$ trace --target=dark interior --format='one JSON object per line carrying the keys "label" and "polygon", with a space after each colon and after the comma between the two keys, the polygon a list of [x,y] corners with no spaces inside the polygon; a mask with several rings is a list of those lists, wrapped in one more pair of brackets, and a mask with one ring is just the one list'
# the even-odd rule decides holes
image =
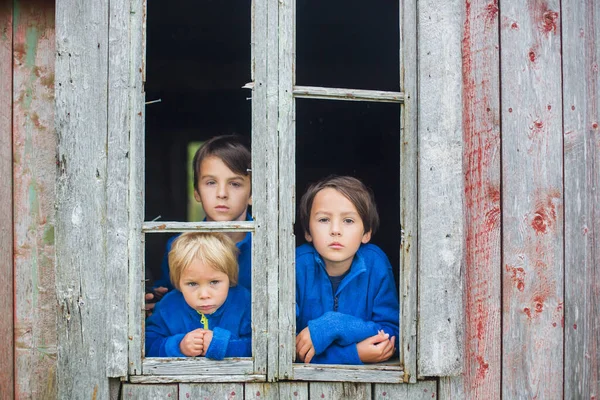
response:
{"label": "dark interior", "polygon": [[[204,1],[175,0],[168,2],[153,2],[148,5],[146,101],[162,100],[146,105],[146,157],[145,220],[187,221],[187,147],[190,142],[202,141],[216,135],[234,133],[246,136],[251,135],[251,91],[240,88],[250,80],[251,44],[251,3],[236,4],[212,0]],[[374,190],[382,224],[372,241],[384,249],[394,266],[398,265],[400,236],[399,217],[399,158],[400,106],[396,104],[297,99],[297,115],[296,196],[298,201],[308,184],[330,174],[349,174],[359,178]],[[297,0],[296,84],[301,85],[399,91],[399,57],[398,2],[377,2],[368,4],[355,0],[321,2]],[[148,279],[158,278],[167,235],[146,234],[146,266]],[[305,241],[298,225],[296,229],[298,245]]]}

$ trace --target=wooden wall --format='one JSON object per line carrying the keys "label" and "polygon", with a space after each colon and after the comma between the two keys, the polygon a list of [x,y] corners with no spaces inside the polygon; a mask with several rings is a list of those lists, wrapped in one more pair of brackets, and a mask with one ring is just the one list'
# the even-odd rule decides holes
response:
{"label": "wooden wall", "polygon": [[600,226],[600,169],[599,94],[598,65],[600,58],[600,3],[591,1],[475,1],[466,1],[463,47],[463,118],[465,122],[465,169],[467,216],[466,327],[465,374],[459,378],[441,380],[440,396],[446,398],[538,398],[592,399],[600,397],[600,270],[599,242]]}
{"label": "wooden wall", "polygon": [[0,145],[2,181],[0,191],[2,231],[0,245],[2,275],[0,279],[3,293],[0,353],[1,374],[0,393],[4,396],[14,395],[19,398],[51,398],[56,396],[56,312],[54,266],[54,240],[56,139],[54,125],[54,4],[39,0],[4,2],[0,5]]}
{"label": "wooden wall", "polygon": [[[309,383],[201,385],[123,385],[122,398],[188,398],[218,392],[247,398],[276,398],[282,396],[305,398],[340,398],[347,394],[360,398],[521,398],[600,398],[600,189],[600,115],[598,65],[600,58],[600,4],[589,0],[580,2],[465,0],[462,39],[462,112],[466,234],[464,375],[427,382],[410,385],[331,384]],[[57,396],[57,367],[60,371],[63,386],[73,385],[73,395],[116,393],[103,377],[119,373],[115,360],[89,350],[107,339],[104,334],[85,334],[78,325],[95,313],[111,323],[116,333],[118,321],[99,311],[104,286],[92,287],[88,278],[108,279],[106,275],[84,277],[63,268],[61,282],[55,281],[54,248],[56,156],[57,138],[54,129],[54,78],[55,58],[54,7],[41,0],[0,2],[0,202],[5,206],[0,208],[0,306],[0,373],[1,398],[52,398]],[[103,85],[95,85],[84,102],[62,106],[60,119],[65,125],[72,115],[100,123],[107,136],[98,140],[98,148],[104,148],[108,137],[108,116],[97,112],[96,104],[108,84],[105,72]],[[102,197],[106,169],[122,162],[100,153],[93,158],[70,159],[67,152],[59,167],[92,171],[86,181],[95,183],[88,196]],[[80,49],[63,36],[62,46],[97,58],[99,67],[109,66],[108,31],[86,48],[83,34]],[[77,222],[78,210],[96,217],[100,226],[107,204],[62,210],[64,229]],[[77,146],[76,134],[86,129],[72,124],[62,142],[63,149]],[[84,390],[77,374],[96,370],[92,386]],[[105,231],[97,229],[98,239],[83,246],[92,258],[96,243],[105,243]],[[68,352],[71,340],[84,340],[89,351]],[[60,336],[56,330],[58,285],[61,295]],[[92,84],[66,76],[60,76],[62,85]],[[79,244],[74,227],[63,239]],[[70,358],[57,362],[57,343]],[[124,351],[120,341],[112,344],[116,353]],[[108,4],[101,1],[102,15],[109,14]],[[85,265],[85,258],[78,257],[76,265]],[[61,190],[69,190],[68,182],[62,182]],[[432,74],[445,72],[432,68]]]}

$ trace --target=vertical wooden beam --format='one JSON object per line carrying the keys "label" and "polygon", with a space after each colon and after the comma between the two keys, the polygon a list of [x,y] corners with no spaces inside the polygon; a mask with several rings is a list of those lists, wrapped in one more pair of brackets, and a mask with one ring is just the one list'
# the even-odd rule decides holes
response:
{"label": "vertical wooden beam", "polygon": [[129,93],[130,61],[130,0],[112,0],[109,5],[108,60],[108,121],[106,194],[107,198],[107,212],[106,216],[107,232],[107,266],[110,276],[106,283],[106,294],[107,321],[105,330],[106,336],[106,361],[107,377],[122,377],[127,375],[128,367],[127,363],[128,349],[127,333],[128,329],[127,302],[128,296],[128,250],[129,182],[130,111],[131,107]]}
{"label": "vertical wooden beam", "polygon": [[13,175],[14,189],[15,343],[15,396],[21,398],[54,398],[56,394],[56,319],[54,231],[55,217],[55,206],[56,140],[54,126],[54,5],[41,0],[14,1],[13,40],[13,72],[14,76],[13,97]]}
{"label": "vertical wooden beam", "polygon": [[400,282],[399,289],[401,306],[400,313],[400,335],[402,340],[398,342],[401,363],[403,364],[405,382],[417,383],[417,312],[418,224],[418,179],[417,175],[418,161],[418,143],[417,106],[418,102],[417,81],[418,77],[417,22],[417,9],[416,0],[405,0],[400,3],[400,90],[405,93],[405,99],[401,107],[400,158],[400,222],[403,232],[403,239],[400,247]]}
{"label": "vertical wooden beam", "polygon": [[190,399],[236,399],[244,400],[244,384],[240,383],[216,383],[214,384],[179,384],[179,399],[185,400]]}
{"label": "vertical wooden beam", "polygon": [[465,276],[466,292],[465,307],[466,319],[464,376],[440,380],[441,392],[451,392],[453,398],[500,398],[501,368],[501,241],[500,171],[499,46],[499,14],[498,1],[476,0],[466,2],[463,39],[463,108],[466,224],[466,267]]}
{"label": "vertical wooden beam", "polygon": [[129,210],[129,305],[128,311],[129,325],[129,373],[134,375],[142,373],[141,361],[143,352],[142,339],[145,314],[143,310],[144,306],[144,271],[143,267],[144,259],[144,247],[142,229],[145,199],[144,189],[145,159],[145,95],[144,88],[145,80],[146,6],[146,0],[129,2],[129,31],[130,39],[128,59],[129,78],[128,83],[129,106],[128,110],[129,114],[129,178]]}
{"label": "vertical wooden beam", "polygon": [[309,399],[314,400],[342,400],[346,399],[361,400],[372,400],[372,385],[368,383],[332,382],[311,382],[309,385]]}
{"label": "vertical wooden beam", "polygon": [[266,150],[268,141],[267,114],[267,0],[253,0],[252,5],[252,75],[254,83],[252,91],[252,167],[254,171],[252,175],[253,197],[253,214],[256,224],[256,228],[252,243],[253,248],[252,283],[252,296],[253,310],[252,319],[253,325],[252,350],[255,372],[261,374],[267,374],[267,339],[269,335],[267,326],[268,292],[268,265],[274,261],[267,245],[269,238],[269,216],[274,210],[270,209],[268,201],[269,196],[268,185],[274,183],[269,181],[268,168],[273,166]]}
{"label": "vertical wooden beam", "polygon": [[109,2],[105,0],[84,3],[76,0],[57,0],[56,5],[56,126],[58,137],[58,160],[56,242],[56,298],[59,310],[58,323],[58,398],[108,398],[109,394],[106,363],[106,333],[107,314],[106,281],[112,278],[107,268],[107,190],[108,64],[108,28]]}
{"label": "vertical wooden beam", "polygon": [[523,2],[514,0],[502,3],[501,10],[502,160],[503,288],[502,398],[561,398],[563,390],[563,278],[563,152],[562,148],[560,2],[556,0]]}
{"label": "vertical wooden beam", "polygon": [[600,58],[600,2],[562,2],[563,44],[563,91],[565,198],[565,365],[564,399],[600,398],[600,93],[600,80],[598,73]]}
{"label": "vertical wooden beam", "polygon": [[0,2],[0,177],[0,204],[4,204],[0,209],[0,296],[4,299],[0,305],[0,337],[4,338],[0,343],[0,392],[8,398],[14,398],[14,348],[13,325],[14,314],[13,303],[14,298],[13,253],[13,191],[12,150],[12,126],[13,40],[13,2]]}
{"label": "vertical wooden beam", "polygon": [[279,355],[278,378],[283,379],[290,379],[293,375],[292,369],[295,353],[295,240],[294,232],[295,208],[295,146],[296,142],[295,133],[295,102],[293,96],[295,53],[295,0],[280,0],[279,5],[279,85],[278,94],[279,100],[278,121],[279,143],[279,207],[280,211],[279,226],[279,318]]}
{"label": "vertical wooden beam", "polygon": [[418,281],[419,294],[418,343],[418,375],[423,376],[447,376],[460,374],[462,370],[464,315],[463,303],[464,223],[463,201],[464,197],[462,102],[462,69],[461,48],[464,2],[460,0],[441,2],[434,0],[420,0],[418,6],[419,104],[418,108],[419,166],[419,211],[419,258]]}

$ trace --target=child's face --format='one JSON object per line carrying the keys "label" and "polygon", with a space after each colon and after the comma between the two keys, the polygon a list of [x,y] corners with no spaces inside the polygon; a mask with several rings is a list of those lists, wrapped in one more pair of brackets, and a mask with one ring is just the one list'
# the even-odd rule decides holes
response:
{"label": "child's face", "polygon": [[224,272],[218,271],[196,259],[194,259],[190,265],[182,272],[179,283],[180,290],[182,293],[187,304],[191,307],[204,314],[212,314],[224,303],[228,295],[229,287],[229,278]]}
{"label": "child's face", "polygon": [[327,272],[338,275],[343,273],[349,269],[355,254],[362,243],[367,243],[371,236],[370,232],[364,232],[363,222],[352,202],[334,188],[325,188],[317,193],[314,199],[310,213],[309,226],[310,234],[305,235],[307,241],[312,242],[315,248],[325,261]]}
{"label": "child's face", "polygon": [[202,204],[208,221],[242,221],[246,220],[247,206],[252,204],[251,193],[251,177],[238,174],[232,171],[227,166],[220,158],[212,156],[203,160],[200,165],[199,177],[197,183],[198,189],[194,193],[195,199]]}

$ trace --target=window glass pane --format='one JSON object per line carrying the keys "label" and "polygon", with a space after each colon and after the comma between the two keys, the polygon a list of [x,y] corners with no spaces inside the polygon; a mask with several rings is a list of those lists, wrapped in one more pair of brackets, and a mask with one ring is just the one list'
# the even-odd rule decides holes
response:
{"label": "window glass pane", "polygon": [[[297,203],[310,184],[332,174],[353,176],[361,180],[374,191],[381,223],[379,231],[372,237],[371,242],[382,248],[390,260],[397,280],[400,240],[399,194],[400,104],[376,103],[298,99],[296,105],[296,134],[297,146],[296,155]],[[298,245],[304,243],[304,235],[299,222],[294,226]]]}
{"label": "window glass pane", "polygon": [[385,1],[367,2],[360,0],[330,0],[326,1],[304,0],[296,0],[296,85],[399,91],[399,1]]}

